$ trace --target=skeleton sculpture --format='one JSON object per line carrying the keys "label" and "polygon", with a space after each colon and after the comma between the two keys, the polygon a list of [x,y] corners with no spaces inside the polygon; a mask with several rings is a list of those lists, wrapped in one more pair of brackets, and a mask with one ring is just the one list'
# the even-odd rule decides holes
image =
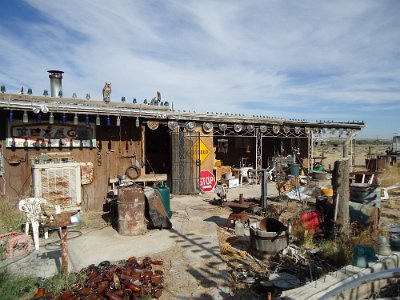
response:
{"label": "skeleton sculpture", "polygon": [[105,82],[105,84],[103,88],[103,101],[107,103],[110,102],[110,95],[112,90],[111,87],[111,82],[109,83]]}

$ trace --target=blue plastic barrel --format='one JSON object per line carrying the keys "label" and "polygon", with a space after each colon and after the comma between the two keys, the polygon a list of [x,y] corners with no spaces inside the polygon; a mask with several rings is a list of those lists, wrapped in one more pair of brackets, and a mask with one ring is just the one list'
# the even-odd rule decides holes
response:
{"label": "blue plastic barrel", "polygon": [[381,189],[379,185],[368,184],[362,183],[355,183],[350,185],[350,201],[369,205],[373,205],[379,207],[380,205],[381,195]]}

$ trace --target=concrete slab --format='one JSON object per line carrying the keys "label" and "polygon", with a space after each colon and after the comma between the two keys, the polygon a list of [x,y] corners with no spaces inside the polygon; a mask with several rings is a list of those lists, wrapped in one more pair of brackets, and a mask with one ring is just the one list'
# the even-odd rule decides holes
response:
{"label": "concrete slab", "polygon": [[103,261],[108,260],[117,261],[126,259],[132,256],[140,257],[150,255],[168,250],[175,245],[175,241],[169,237],[171,234],[169,230],[152,230],[143,235],[137,236],[124,236],[119,234],[116,230],[111,227],[107,227],[102,229],[86,233],[80,237],[70,240],[68,245],[69,251],[69,256],[74,269],[78,270],[92,264],[97,264]]}

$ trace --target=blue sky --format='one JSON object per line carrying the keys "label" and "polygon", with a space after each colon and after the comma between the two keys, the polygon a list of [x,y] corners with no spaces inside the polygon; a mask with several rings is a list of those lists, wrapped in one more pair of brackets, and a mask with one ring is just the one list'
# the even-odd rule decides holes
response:
{"label": "blue sky", "polygon": [[7,91],[17,93],[22,86],[32,88],[34,94],[41,95],[49,86],[48,69],[64,70],[63,88],[64,96],[69,97],[75,92],[81,99],[89,92],[93,100],[102,100],[101,92],[105,81],[112,83],[111,101],[119,101],[123,95],[128,101],[150,99],[160,90],[163,99],[174,103],[174,109],[200,112],[241,113],[249,116],[260,115],[311,120],[364,121],[368,124],[358,137],[388,138],[400,129],[400,0],[373,1],[363,0],[324,1],[246,0],[219,1],[175,0],[134,0],[97,1],[81,0],[58,1],[50,0],[4,0],[2,4],[0,62],[0,83],[6,85]]}

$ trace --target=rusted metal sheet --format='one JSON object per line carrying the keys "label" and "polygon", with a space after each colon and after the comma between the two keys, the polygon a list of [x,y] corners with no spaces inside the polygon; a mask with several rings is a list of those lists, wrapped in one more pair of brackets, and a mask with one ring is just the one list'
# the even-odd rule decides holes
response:
{"label": "rusted metal sheet", "polygon": [[80,162],[81,168],[81,184],[84,185],[89,184],[93,182],[94,174],[94,166],[92,162]]}
{"label": "rusted metal sheet", "polygon": [[155,189],[147,187],[145,190],[145,194],[149,205],[149,210],[150,226],[158,228],[166,228],[171,229],[172,225],[168,217],[168,214],[166,210],[162,201],[162,197],[159,191]]}
{"label": "rusted metal sheet", "polygon": [[143,189],[134,187],[127,187],[119,189],[118,202],[118,232],[123,235],[137,235],[144,234],[147,230],[145,222],[145,198],[144,194]]}

